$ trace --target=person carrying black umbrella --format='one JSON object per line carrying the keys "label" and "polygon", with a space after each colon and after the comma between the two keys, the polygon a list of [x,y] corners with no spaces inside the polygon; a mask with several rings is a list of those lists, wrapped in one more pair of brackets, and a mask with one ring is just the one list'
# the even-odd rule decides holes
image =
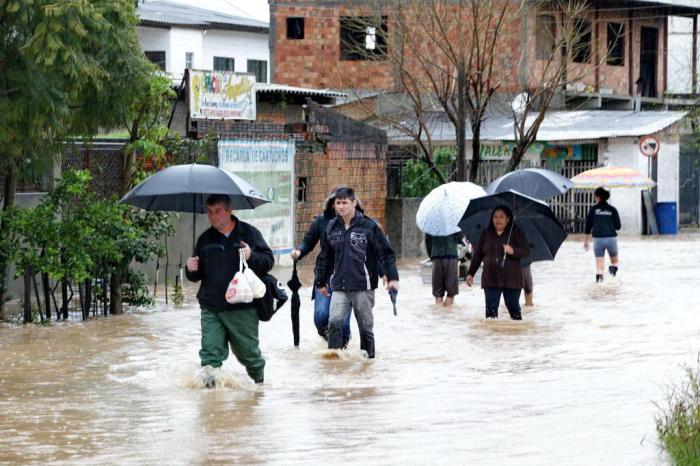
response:
{"label": "person carrying black umbrella", "polygon": [[484,268],[482,273],[481,282],[485,295],[485,318],[498,318],[498,308],[502,294],[511,319],[516,320],[522,320],[521,309],[519,303],[520,294],[523,284],[523,278],[520,260],[530,254],[529,243],[519,228],[513,224],[513,216],[511,210],[505,206],[499,206],[492,211],[490,224],[482,233],[479,241],[472,253],[471,264],[467,273],[467,285],[472,286],[475,273],[483,262]]}
{"label": "person carrying black umbrella", "polygon": [[204,383],[210,388],[216,385],[216,371],[228,357],[230,346],[238,361],[242,364],[255,383],[263,383],[265,362],[259,346],[258,333],[259,320],[257,310],[253,303],[229,304],[224,297],[229,283],[239,268],[239,248],[243,251],[248,266],[260,277],[270,271],[274,263],[272,252],[258,229],[232,215],[230,198],[226,195],[213,194],[206,200],[207,214],[211,227],[199,236],[196,244],[194,255],[187,260],[186,273],[188,279],[193,282],[202,281],[197,296],[201,309],[201,349],[199,354],[205,374]]}

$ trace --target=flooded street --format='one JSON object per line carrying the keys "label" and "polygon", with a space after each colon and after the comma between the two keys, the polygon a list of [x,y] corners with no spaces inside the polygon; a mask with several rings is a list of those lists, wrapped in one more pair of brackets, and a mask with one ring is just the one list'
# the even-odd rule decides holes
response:
{"label": "flooded street", "polygon": [[584,253],[580,239],[565,242],[555,262],[533,264],[535,307],[525,311],[523,322],[511,322],[503,305],[498,322],[484,320],[483,291],[462,286],[454,308],[433,307],[430,285],[423,285],[417,265],[402,267],[397,318],[386,293],[378,290],[375,311],[376,360],[362,360],[354,317],[352,347],[342,359],[329,358],[314,328],[308,287],[301,290],[301,346],[293,348],[288,304],[271,322],[261,324],[262,349],[267,362],[264,387],[255,387],[232,357],[223,365],[230,378],[225,387],[209,390],[198,387],[199,311],[195,303],[179,309],[149,311],[81,323],[59,323],[51,328],[0,326],[0,464],[210,464],[255,463],[290,464],[484,464],[648,465],[667,464],[657,445],[654,415],[669,382],[682,379],[681,365],[695,362],[700,346],[700,319],[698,315],[700,236],[695,234],[661,239],[622,238],[620,242],[621,270],[618,277],[596,286],[592,252]]}

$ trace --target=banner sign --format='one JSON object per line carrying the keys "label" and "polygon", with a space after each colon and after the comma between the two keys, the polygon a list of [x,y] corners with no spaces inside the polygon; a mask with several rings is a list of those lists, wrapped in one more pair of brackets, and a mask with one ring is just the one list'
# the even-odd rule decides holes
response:
{"label": "banner sign", "polygon": [[235,215],[258,228],[275,255],[280,256],[276,261],[282,265],[291,265],[289,254],[294,246],[294,211],[295,207],[294,172],[295,143],[291,140],[285,141],[276,141],[226,139],[218,141],[219,167],[240,176],[258,188],[271,202],[251,210],[235,211]]}
{"label": "banner sign", "polygon": [[[511,158],[514,147],[515,148],[516,144],[512,142],[503,142],[501,143],[482,143],[480,146],[480,155],[481,160],[508,160]],[[534,142],[528,149],[527,154],[534,153],[540,154],[546,144],[538,142]]]}
{"label": "banner sign", "polygon": [[256,120],[256,113],[255,76],[224,71],[199,71],[189,70],[189,110],[191,119],[223,119]]}

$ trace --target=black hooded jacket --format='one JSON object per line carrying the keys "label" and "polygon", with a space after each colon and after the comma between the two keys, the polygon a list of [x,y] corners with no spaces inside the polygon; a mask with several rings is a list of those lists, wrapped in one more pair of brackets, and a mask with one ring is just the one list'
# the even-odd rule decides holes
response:
{"label": "black hooded jacket", "polygon": [[618,212],[615,207],[612,206],[605,201],[602,201],[591,207],[588,213],[586,221],[585,234],[592,234],[593,238],[613,237],[617,237],[617,231],[621,229],[621,223]]}
{"label": "black hooded jacket", "polygon": [[337,217],[329,222],[322,240],[322,250],[318,258],[315,283],[316,287],[325,287],[329,283],[334,291],[355,291],[376,289],[378,284],[379,268],[380,263],[388,280],[398,280],[398,273],[395,262],[395,255],[389,243],[378,224],[372,219],[358,212],[346,229],[342,218]]}
{"label": "black hooded jacket", "polygon": [[232,216],[236,223],[234,228],[228,237],[211,227],[201,234],[197,241],[194,255],[199,257],[199,266],[196,272],[186,271],[186,277],[193,282],[202,281],[197,296],[201,307],[214,311],[225,311],[250,308],[252,303],[229,304],[224,297],[229,283],[239,268],[239,250],[241,241],[247,243],[251,250],[251,254],[247,262],[250,268],[261,278],[269,272],[274,264],[274,260],[272,252],[257,228]]}

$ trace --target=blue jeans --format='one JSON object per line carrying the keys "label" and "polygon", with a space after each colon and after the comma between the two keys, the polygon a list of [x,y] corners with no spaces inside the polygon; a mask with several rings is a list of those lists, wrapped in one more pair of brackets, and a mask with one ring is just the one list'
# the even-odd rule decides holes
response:
{"label": "blue jeans", "polygon": [[498,306],[499,308],[501,294],[503,294],[504,300],[510,316],[514,320],[522,320],[520,304],[519,306],[520,289],[502,288],[484,288],[486,307],[486,318],[498,318]]}
{"label": "blue jeans", "polygon": [[[314,288],[314,323],[320,336],[321,336],[327,339],[328,335],[328,331],[331,296],[324,296],[319,292],[318,288]],[[345,346],[350,338],[351,332],[350,326],[351,318],[351,314],[348,314],[343,326],[344,344]]]}

